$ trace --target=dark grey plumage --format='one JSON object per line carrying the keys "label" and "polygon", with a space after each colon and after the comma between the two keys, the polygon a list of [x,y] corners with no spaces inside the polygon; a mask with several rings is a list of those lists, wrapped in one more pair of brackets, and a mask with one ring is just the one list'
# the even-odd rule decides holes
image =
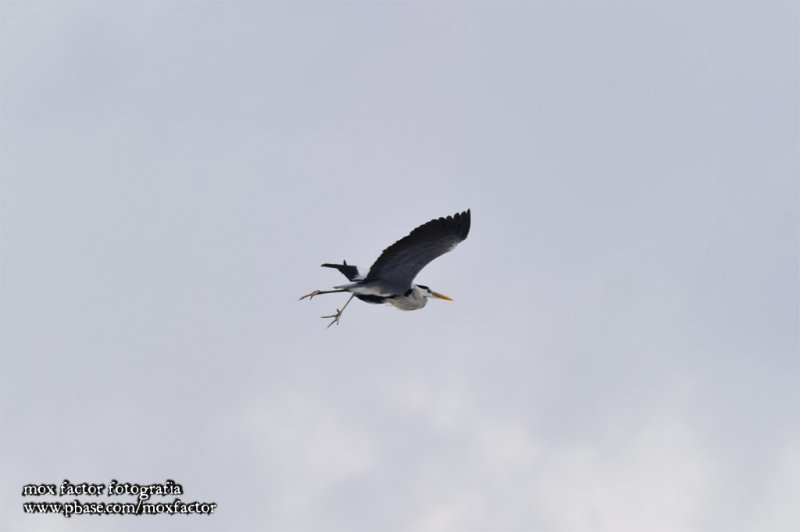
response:
{"label": "dark grey plumage", "polygon": [[321,266],[326,267],[338,269],[341,273],[347,277],[347,279],[352,281],[360,277],[357,267],[352,265],[348,265],[345,260],[341,265],[326,263]]}
{"label": "dark grey plumage", "polygon": [[464,212],[432,220],[414,229],[410,234],[386,248],[371,267],[364,281],[366,283],[379,280],[383,282],[383,286],[399,293],[403,293],[411,287],[411,283],[419,272],[430,262],[453,249],[457,244],[466,239],[469,233],[472,213],[468,210]]}

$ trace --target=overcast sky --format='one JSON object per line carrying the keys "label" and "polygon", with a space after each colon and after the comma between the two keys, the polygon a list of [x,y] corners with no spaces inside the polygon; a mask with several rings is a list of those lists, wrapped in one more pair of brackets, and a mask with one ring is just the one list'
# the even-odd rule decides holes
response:
{"label": "overcast sky", "polygon": [[[2,2],[0,36],[2,304],[2,479],[0,529],[5,530],[534,531],[775,531],[800,529],[800,370],[798,351],[798,63],[800,8],[793,2],[500,2]],[[354,301],[332,329],[320,317],[340,308],[348,296],[337,293],[299,302],[298,296],[343,282],[339,273],[318,265],[345,259],[366,269],[384,248],[427,220],[472,209],[470,238],[422,271],[417,281],[453,298],[411,313]],[[218,503],[213,516],[48,516],[23,514],[22,502],[76,499],[20,496],[23,484],[81,482],[182,483],[182,500]],[[101,497],[99,502],[129,502],[133,497]]]}

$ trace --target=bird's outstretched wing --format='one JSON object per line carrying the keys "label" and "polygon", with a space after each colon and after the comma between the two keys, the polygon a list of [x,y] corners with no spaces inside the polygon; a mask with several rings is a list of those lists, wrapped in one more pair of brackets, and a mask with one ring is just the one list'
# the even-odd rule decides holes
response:
{"label": "bird's outstretched wing", "polygon": [[460,242],[466,239],[470,229],[470,210],[450,216],[432,220],[414,229],[410,234],[386,248],[370,269],[364,281],[380,280],[398,293],[407,290],[420,270],[433,260],[451,250]]}

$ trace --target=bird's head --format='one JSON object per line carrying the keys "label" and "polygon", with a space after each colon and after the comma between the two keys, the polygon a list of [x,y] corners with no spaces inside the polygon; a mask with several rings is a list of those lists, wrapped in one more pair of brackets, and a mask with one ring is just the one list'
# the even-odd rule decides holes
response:
{"label": "bird's head", "polygon": [[427,298],[437,298],[452,301],[452,299],[440,293],[436,292],[432,290],[428,287],[424,285],[414,285],[420,292],[420,294]]}

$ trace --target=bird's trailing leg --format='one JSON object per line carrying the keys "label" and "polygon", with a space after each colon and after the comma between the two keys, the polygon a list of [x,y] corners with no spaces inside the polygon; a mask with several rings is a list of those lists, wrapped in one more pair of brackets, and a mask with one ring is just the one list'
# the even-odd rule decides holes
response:
{"label": "bird's trailing leg", "polygon": [[[322,318],[333,318],[333,321],[327,326],[329,327],[335,323],[338,324],[340,316],[354,296],[355,294],[353,293],[342,308],[337,310],[335,314],[327,316],[323,316]],[[301,300],[307,298],[311,299],[317,295],[335,293],[346,292],[349,290],[343,289],[335,289],[337,290],[324,291],[316,290],[306,295],[305,295],[298,299]]]}
{"label": "bird's trailing leg", "polygon": [[299,298],[299,300],[301,300],[307,298],[311,299],[315,296],[323,294],[336,293],[343,292],[347,292],[347,290],[343,289],[338,289],[336,290],[324,291],[316,290]]}
{"label": "bird's trailing leg", "polygon": [[323,316],[322,318],[333,318],[333,322],[329,323],[328,328],[334,324],[338,324],[340,317],[342,313],[354,296],[355,294],[353,293],[342,308],[337,310],[335,314],[327,316]]}

